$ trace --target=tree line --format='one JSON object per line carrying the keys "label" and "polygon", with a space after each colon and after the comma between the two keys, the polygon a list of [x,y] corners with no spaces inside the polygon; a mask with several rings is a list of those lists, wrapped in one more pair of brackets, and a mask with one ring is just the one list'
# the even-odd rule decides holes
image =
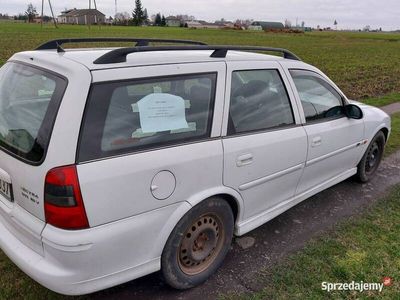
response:
{"label": "tree line", "polygon": [[[131,14],[125,13],[117,13],[114,17],[114,23],[118,25],[130,25],[137,26],[148,25],[150,22],[148,13],[146,8],[143,7],[141,0],[135,0],[135,6]],[[37,15],[37,10],[35,6],[31,3],[29,3],[26,10],[23,14],[19,14],[13,17],[16,20],[21,20],[29,22],[33,22],[34,19]],[[154,25],[159,26],[166,26],[166,20],[165,16],[158,13],[154,18],[155,20]],[[45,15],[43,18],[45,22],[51,20],[52,18]]]}

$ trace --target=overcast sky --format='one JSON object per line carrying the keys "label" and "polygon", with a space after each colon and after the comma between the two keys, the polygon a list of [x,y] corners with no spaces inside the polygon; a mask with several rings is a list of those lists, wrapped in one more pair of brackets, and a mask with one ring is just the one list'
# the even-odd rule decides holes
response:
{"label": "overcast sky", "polygon": [[[294,26],[297,18],[299,24],[303,21],[309,26],[333,27],[334,19],[338,21],[338,29],[357,29],[369,25],[373,28],[381,27],[386,30],[400,29],[400,0],[315,0],[249,0],[245,1],[223,0],[203,0],[199,1],[191,0],[142,0],[143,6],[148,9],[149,15],[159,12],[165,15],[185,14],[193,15],[198,19],[213,21],[223,18],[228,20],[245,19],[250,19],[266,21],[283,21],[288,18]],[[27,4],[30,0],[15,0],[10,1],[0,0],[0,13],[16,14],[25,11]],[[53,0],[52,4],[57,15],[65,8],[87,8],[89,1],[75,0]],[[108,16],[113,16],[115,8],[114,0],[97,0],[98,9]],[[118,12],[131,12],[134,5],[134,0],[117,0]],[[31,0],[39,12],[42,0]],[[46,0],[45,13],[49,15],[50,11]]]}

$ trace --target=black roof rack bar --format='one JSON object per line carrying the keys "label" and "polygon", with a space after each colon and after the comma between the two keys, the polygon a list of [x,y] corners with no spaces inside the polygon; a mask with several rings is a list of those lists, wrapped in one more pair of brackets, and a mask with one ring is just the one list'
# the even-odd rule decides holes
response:
{"label": "black roof rack bar", "polygon": [[301,59],[293,53],[288,50],[280,48],[263,47],[253,46],[235,46],[219,45],[215,46],[201,45],[196,45],[192,46],[157,46],[153,47],[145,46],[141,47],[125,48],[119,48],[111,51],[103,55],[94,61],[94,64],[109,64],[126,62],[126,56],[132,53],[142,52],[165,51],[174,51],[197,50],[214,50],[210,57],[218,58],[222,58],[226,57],[228,51],[232,50],[239,51],[248,51],[271,52],[275,52],[282,53],[284,58],[288,59],[297,60]]}
{"label": "black roof rack bar", "polygon": [[228,51],[248,51],[269,52],[277,52],[283,54],[283,57],[287,59],[297,60],[301,60],[298,56],[286,49],[280,48],[267,47],[257,46],[215,46],[215,50],[212,54],[211,57],[219,58],[223,58],[226,57]]}
{"label": "black roof rack bar", "polygon": [[146,38],[117,38],[69,38],[52,40],[45,43],[36,48],[36,50],[44,50],[57,49],[58,52],[64,52],[62,45],[68,43],[77,43],[112,42],[134,42],[136,47],[141,46],[147,46],[151,43],[168,43],[179,44],[202,45],[208,45],[202,42],[189,40],[171,39]]}

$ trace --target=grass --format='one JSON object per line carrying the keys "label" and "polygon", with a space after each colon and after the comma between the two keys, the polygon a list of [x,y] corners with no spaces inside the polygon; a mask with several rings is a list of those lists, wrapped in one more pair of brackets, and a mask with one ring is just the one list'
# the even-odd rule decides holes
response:
{"label": "grass", "polygon": [[392,93],[400,93],[400,34],[377,33],[314,32],[302,34],[290,34],[224,30],[150,27],[136,27],[92,26],[90,30],[86,26],[68,25],[61,26],[58,30],[47,24],[42,30],[40,25],[4,22],[0,24],[0,65],[16,52],[33,49],[42,43],[50,39],[69,37],[97,37],[101,36],[178,38],[199,40],[212,44],[239,44],[280,47],[287,48],[300,56],[303,60],[316,66],[326,73],[350,98],[358,100],[372,97],[376,97]]}
{"label": "grass", "polygon": [[375,106],[380,107],[391,104],[396,102],[400,102],[400,93],[391,93],[384,96],[379,97],[375,97],[364,99],[361,101],[364,103]]}
{"label": "grass", "polygon": [[[393,189],[391,194],[360,217],[356,217],[339,226],[337,230],[309,243],[303,251],[290,257],[286,262],[263,273],[258,279],[265,284],[265,288],[257,293],[246,295],[225,295],[225,299],[365,299],[399,299],[400,289],[400,185]],[[392,286],[383,288],[382,293],[371,291],[366,291],[362,293],[351,291],[344,291],[328,292],[321,289],[321,282],[373,282],[382,283],[382,279],[387,276],[391,277],[394,281]]]}
{"label": "grass", "polygon": [[68,298],[52,292],[49,290],[41,286],[37,283],[31,279],[21,271],[5,256],[0,249],[0,272],[1,276],[0,283],[0,299],[11,299],[15,300],[22,299],[55,299],[53,300],[62,299]]}
{"label": "grass", "polygon": [[[63,26],[58,30],[46,25],[43,29],[39,25],[3,22],[0,25],[0,66],[16,52],[33,49],[40,44],[50,39],[69,37],[97,37],[102,36],[178,38],[199,40],[214,44],[230,44],[263,45],[288,48],[297,54],[305,61],[318,67],[334,80],[349,97],[377,106],[381,106],[400,101],[400,34],[316,32],[296,35],[258,32],[247,32],[228,30],[195,30],[176,28],[99,27]],[[276,298],[318,298],[331,296],[337,298],[348,297],[350,294],[324,294],[320,289],[321,279],[332,281],[344,281],[354,279],[366,279],[370,281],[380,281],[382,276],[386,275],[400,278],[399,235],[400,207],[398,202],[400,187],[389,198],[373,212],[356,221],[344,225],[331,236],[311,243],[303,252],[291,258],[288,264],[280,266],[265,278],[269,279],[265,290],[250,297],[255,299]],[[24,274],[0,251],[0,299],[61,299],[65,298],[42,287]],[[392,135],[386,149],[388,155],[400,147],[400,113],[392,116]],[[398,282],[394,287],[386,289],[382,295],[393,298],[400,293]],[[357,298],[358,294],[349,297]]]}

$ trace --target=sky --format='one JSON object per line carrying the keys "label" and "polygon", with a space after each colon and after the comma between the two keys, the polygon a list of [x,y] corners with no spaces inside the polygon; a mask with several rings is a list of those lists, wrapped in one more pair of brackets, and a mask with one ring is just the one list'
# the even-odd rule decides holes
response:
{"label": "sky", "polygon": [[[150,16],[155,13],[160,12],[166,16],[180,14],[194,15],[198,20],[214,21],[223,18],[227,20],[246,19],[252,19],[260,21],[283,21],[288,18],[294,26],[297,19],[299,25],[303,20],[307,26],[315,27],[319,25],[323,27],[332,27],[335,19],[338,23],[338,29],[361,29],[369,24],[372,29],[381,27],[385,30],[391,30],[400,29],[400,0],[290,0],[249,0],[245,1],[223,0],[142,0],[142,4],[147,9]],[[24,12],[29,1],[40,11],[41,0],[15,0],[10,1],[0,0],[0,12],[12,15]],[[52,3],[56,16],[65,8],[88,8],[90,1],[74,0],[53,0]],[[96,0],[98,9],[108,16],[113,16],[115,12],[115,0]],[[118,12],[132,12],[134,5],[134,0],[117,0]],[[50,11],[47,0],[45,0],[45,14],[50,15]]]}

